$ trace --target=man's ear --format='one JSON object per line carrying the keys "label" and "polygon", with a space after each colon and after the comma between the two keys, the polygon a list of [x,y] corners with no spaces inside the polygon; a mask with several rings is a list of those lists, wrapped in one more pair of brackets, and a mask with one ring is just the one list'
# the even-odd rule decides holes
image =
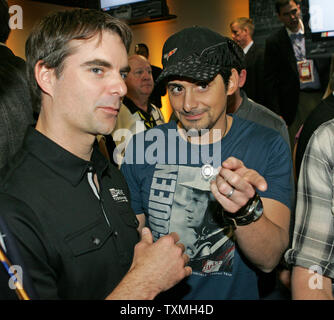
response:
{"label": "man's ear", "polygon": [[233,68],[231,71],[231,75],[228,84],[227,91],[227,95],[231,95],[236,91],[239,86],[239,78],[237,70]]}
{"label": "man's ear", "polygon": [[239,84],[238,84],[241,89],[244,85],[246,81],[247,76],[247,72],[246,69],[242,69],[240,72],[239,77]]}
{"label": "man's ear", "polygon": [[40,60],[36,63],[34,71],[35,73],[35,78],[39,86],[44,93],[52,96],[53,94],[53,88],[55,76],[55,69],[47,67],[44,62],[44,61]]}

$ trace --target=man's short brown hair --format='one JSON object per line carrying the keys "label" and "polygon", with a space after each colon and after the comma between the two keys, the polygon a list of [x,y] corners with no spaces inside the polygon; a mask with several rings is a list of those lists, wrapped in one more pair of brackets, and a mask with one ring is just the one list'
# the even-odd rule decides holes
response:
{"label": "man's short brown hair", "polygon": [[275,5],[275,7],[277,14],[281,14],[280,13],[281,8],[289,4],[290,1],[292,1],[297,5],[301,4],[299,0],[276,0]]}
{"label": "man's short brown hair", "polygon": [[56,72],[56,76],[60,76],[63,69],[65,59],[73,53],[69,44],[72,40],[87,40],[97,35],[101,36],[103,31],[110,31],[119,35],[123,42],[128,53],[132,38],[132,33],[128,25],[120,20],[113,17],[105,12],[91,9],[73,9],[75,10],[62,11],[50,14],[44,18],[35,26],[26,43],[27,74],[30,85],[31,93],[34,105],[39,107],[41,103],[41,90],[36,81],[34,70],[38,61],[43,61],[43,64],[50,68],[54,68]]}

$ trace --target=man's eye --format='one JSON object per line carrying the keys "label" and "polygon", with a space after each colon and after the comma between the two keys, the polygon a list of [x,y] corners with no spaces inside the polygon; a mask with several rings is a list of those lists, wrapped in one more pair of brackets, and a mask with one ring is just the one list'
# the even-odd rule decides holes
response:
{"label": "man's eye", "polygon": [[122,71],[121,76],[124,81],[127,77],[128,76],[128,72],[123,72]]}
{"label": "man's eye", "polygon": [[170,86],[169,89],[170,92],[175,95],[180,94],[182,92],[183,88],[179,86]]}
{"label": "man's eye", "polygon": [[97,67],[93,68],[90,70],[94,73],[99,75],[103,73],[103,70],[99,68],[95,68]]}
{"label": "man's eye", "polygon": [[199,89],[203,90],[208,88],[209,84],[206,82],[199,82],[198,84],[197,82],[197,87],[198,85]]}
{"label": "man's eye", "polygon": [[138,70],[134,72],[134,75],[137,77],[141,76],[144,72],[143,70]]}

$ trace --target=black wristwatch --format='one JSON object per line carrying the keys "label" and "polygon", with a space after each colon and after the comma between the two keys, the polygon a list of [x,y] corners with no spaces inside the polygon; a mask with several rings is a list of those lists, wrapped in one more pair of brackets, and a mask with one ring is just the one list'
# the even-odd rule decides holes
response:
{"label": "black wristwatch", "polygon": [[235,213],[231,213],[224,211],[224,217],[230,225],[231,225],[235,228],[238,226],[244,226],[256,221],[262,216],[263,212],[263,206],[262,201],[260,197],[256,192],[254,196],[254,197],[249,200],[248,203],[237,212]]}

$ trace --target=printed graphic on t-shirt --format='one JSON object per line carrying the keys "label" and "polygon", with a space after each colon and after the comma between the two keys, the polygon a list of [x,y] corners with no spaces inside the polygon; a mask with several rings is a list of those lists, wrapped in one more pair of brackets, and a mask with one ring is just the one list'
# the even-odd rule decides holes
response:
{"label": "printed graphic on t-shirt", "polygon": [[190,259],[189,265],[193,268],[193,273],[205,276],[219,273],[220,274],[231,275],[232,273],[235,245],[229,228],[224,227],[222,221],[221,207],[213,197],[210,190],[210,184],[209,180],[204,178],[199,167],[193,167],[173,165],[157,165],[153,175],[153,179],[150,191],[148,215],[148,221],[155,239],[171,232],[176,232],[180,235],[180,240],[185,246],[185,252],[189,255]]}

